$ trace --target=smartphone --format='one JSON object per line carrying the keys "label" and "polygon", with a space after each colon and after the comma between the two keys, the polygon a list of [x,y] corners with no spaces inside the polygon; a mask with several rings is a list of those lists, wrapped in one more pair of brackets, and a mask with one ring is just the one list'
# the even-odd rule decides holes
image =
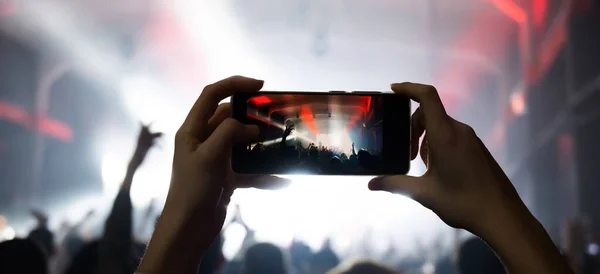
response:
{"label": "smartphone", "polygon": [[232,152],[232,168],[236,173],[247,174],[281,174],[342,175],[383,175],[406,174],[410,167],[410,121],[411,107],[409,98],[391,93],[360,91],[347,92],[343,91],[315,92],[259,91],[261,92],[237,93],[231,98],[232,108],[232,117],[244,124],[258,125],[260,132],[258,139],[252,142],[235,146]]}

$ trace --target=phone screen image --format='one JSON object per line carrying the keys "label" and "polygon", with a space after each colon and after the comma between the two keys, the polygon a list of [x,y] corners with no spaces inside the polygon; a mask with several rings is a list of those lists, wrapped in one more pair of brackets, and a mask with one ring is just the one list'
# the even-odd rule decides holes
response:
{"label": "phone screen image", "polygon": [[260,135],[257,140],[244,146],[243,151],[239,151],[233,158],[238,158],[238,163],[243,163],[245,169],[254,173],[291,174],[377,174],[385,166],[383,158],[385,113],[384,98],[390,96],[374,95],[362,95],[315,93],[260,93],[245,99],[245,112],[244,123],[256,125],[260,128]]}

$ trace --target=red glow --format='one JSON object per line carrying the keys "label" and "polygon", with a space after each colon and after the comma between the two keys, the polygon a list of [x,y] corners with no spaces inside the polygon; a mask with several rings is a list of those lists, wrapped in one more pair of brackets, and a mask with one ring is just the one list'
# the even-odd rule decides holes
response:
{"label": "red glow", "polygon": [[544,24],[546,18],[546,14],[547,10],[548,0],[533,0],[533,22],[536,29],[540,29]]}
{"label": "red glow", "polygon": [[55,137],[64,141],[72,141],[73,137],[73,132],[69,126],[59,121],[52,119],[48,117],[41,117],[39,120],[39,124],[37,130],[44,134]]}
{"label": "red glow", "polygon": [[255,97],[250,100],[255,106],[259,106],[270,103],[273,101],[267,97],[267,96],[262,95],[264,96],[259,96]]}
{"label": "red glow", "polygon": [[[508,24],[505,16],[501,15],[496,11],[492,11],[479,14],[471,21],[473,21],[460,37],[452,48],[459,52],[469,51],[476,52],[482,56],[486,56],[488,60],[496,60],[501,57],[502,52],[510,42],[514,25]],[[448,61],[436,77],[436,87],[443,92],[440,94],[448,112],[452,112],[452,109],[456,109],[458,102],[468,97],[472,87],[477,84],[476,82],[485,72],[478,63],[468,62],[461,58],[453,58]]]}
{"label": "red glow", "polygon": [[13,15],[15,12],[15,8],[7,3],[0,3],[0,17],[9,16]]}
{"label": "red glow", "polygon": [[531,82],[537,82],[549,68],[552,64],[561,49],[566,41],[566,16],[564,16],[560,19],[564,18],[562,21],[555,25],[547,40],[542,42],[542,47],[538,59],[539,61],[535,69],[535,73],[531,77]]}
{"label": "red glow", "polygon": [[175,81],[180,85],[190,87],[189,90],[194,91],[196,87],[206,85],[205,79],[206,71],[205,66],[206,62],[202,54],[204,50],[198,47],[203,45],[193,44],[194,37],[191,37],[172,10],[169,6],[169,1],[160,1],[161,5],[166,5],[163,7],[157,7],[147,27],[141,37],[144,41],[140,50],[141,54],[149,57],[159,64],[166,72],[168,77]]}
{"label": "red glow", "polygon": [[525,23],[527,19],[527,15],[524,10],[511,0],[492,0],[492,3],[500,10],[506,15],[511,18],[515,21],[519,23]]}
{"label": "red glow", "polygon": [[256,115],[248,113],[247,116],[251,118],[265,123],[269,125],[281,128],[282,127],[272,122],[268,119],[260,117]]}
{"label": "red glow", "polygon": [[306,123],[306,124],[308,128],[313,134],[317,135],[319,131],[314,119],[313,114],[311,110],[309,105],[305,104],[301,106],[300,116],[302,116],[303,122]]}
{"label": "red glow", "polygon": [[559,159],[559,163],[561,167],[565,172],[569,173],[573,166],[573,161],[572,163],[574,157],[573,153],[574,149],[574,141],[571,135],[565,134],[561,134],[558,138],[558,148],[560,156]]}
{"label": "red glow", "polygon": [[[347,108],[353,109],[357,109],[365,113],[367,113],[367,111],[364,106],[348,105],[343,105],[329,104],[328,106],[334,107],[337,109],[345,109],[343,108],[349,109]],[[295,106],[291,105],[293,106],[288,106],[279,108],[269,109],[269,116],[270,116],[274,113],[288,109],[292,108],[296,108],[296,106]],[[328,104],[323,104],[326,105]]]}
{"label": "red glow", "polygon": [[3,119],[12,122],[30,130],[34,129],[44,134],[67,142],[73,140],[73,131],[69,126],[57,120],[47,117],[40,117],[39,119],[35,119],[33,115],[29,114],[24,108],[5,102],[0,101],[0,119]]}
{"label": "red glow", "polygon": [[29,114],[23,108],[0,101],[0,119],[8,120],[21,125],[25,127],[30,127],[30,123]]}
{"label": "red glow", "polygon": [[350,131],[356,124],[360,119],[362,115],[362,112],[358,111],[351,116],[351,117],[346,127],[346,131]]}

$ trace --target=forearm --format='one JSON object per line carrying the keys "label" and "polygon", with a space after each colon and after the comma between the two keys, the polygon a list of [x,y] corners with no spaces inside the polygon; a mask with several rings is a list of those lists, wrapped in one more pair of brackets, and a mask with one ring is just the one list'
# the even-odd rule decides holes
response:
{"label": "forearm", "polygon": [[206,235],[206,232],[188,225],[189,221],[184,213],[176,210],[171,211],[167,208],[165,208],[159,220],[139,268],[139,273],[148,274],[175,273],[188,274],[196,274],[203,255],[210,245],[210,241],[203,241],[202,235]]}
{"label": "forearm", "polygon": [[139,166],[137,163],[136,164],[132,158],[127,167],[126,173],[122,183],[121,184],[121,189],[124,189],[128,191],[130,190],[132,185],[134,176]]}
{"label": "forearm", "polygon": [[99,259],[99,269],[97,273],[119,273],[125,269],[127,264],[131,258],[131,248],[133,240],[132,235],[132,207],[129,190],[122,188],[115,199],[111,212],[106,221],[104,234],[100,240]]}
{"label": "forearm", "polygon": [[520,213],[510,213],[508,210],[493,217],[494,219],[488,221],[487,225],[475,233],[489,244],[503,262],[509,273],[514,274],[565,274],[569,274],[573,273],[566,260],[561,254],[543,227],[527,209],[524,205],[518,205],[519,210],[510,211]]}

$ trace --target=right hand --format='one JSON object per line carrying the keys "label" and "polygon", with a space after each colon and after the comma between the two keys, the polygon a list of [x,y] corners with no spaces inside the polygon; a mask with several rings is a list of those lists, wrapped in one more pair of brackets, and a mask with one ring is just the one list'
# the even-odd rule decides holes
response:
{"label": "right hand", "polygon": [[380,177],[373,179],[369,184],[370,189],[406,194],[433,211],[447,224],[456,228],[464,228],[476,234],[487,226],[491,226],[501,218],[509,217],[501,221],[514,221],[513,217],[528,211],[520,199],[514,187],[490,153],[471,127],[455,120],[447,115],[443,105],[435,88],[431,86],[411,83],[392,84],[392,89],[395,93],[407,96],[421,104],[412,117],[412,159],[416,158],[418,151],[418,139],[426,132],[421,147],[421,156],[427,167],[426,173],[420,177],[404,176],[406,175]]}

